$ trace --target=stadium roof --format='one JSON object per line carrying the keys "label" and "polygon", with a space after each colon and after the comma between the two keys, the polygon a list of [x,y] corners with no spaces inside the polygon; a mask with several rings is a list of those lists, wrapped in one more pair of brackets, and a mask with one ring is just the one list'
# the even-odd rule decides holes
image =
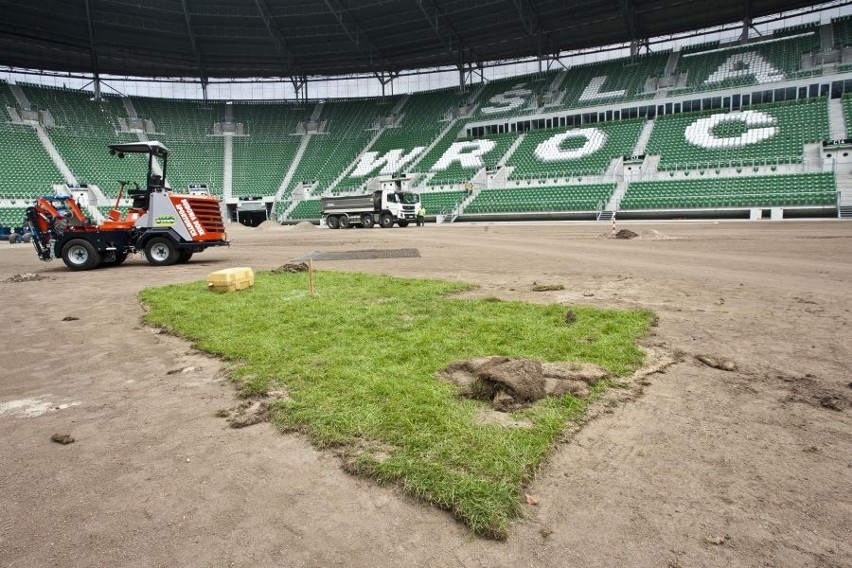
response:
{"label": "stadium roof", "polygon": [[797,0],[716,0],[709,4],[704,0],[187,0],[0,0],[0,65],[43,70],[152,77],[212,77],[227,78],[328,76],[361,73],[393,73],[405,70],[530,57],[667,35],[744,20],[823,3]]}

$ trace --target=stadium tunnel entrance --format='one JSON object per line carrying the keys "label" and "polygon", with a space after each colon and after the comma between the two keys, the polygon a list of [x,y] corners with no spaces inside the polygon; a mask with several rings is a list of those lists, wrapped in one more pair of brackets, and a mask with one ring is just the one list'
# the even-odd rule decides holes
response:
{"label": "stadium tunnel entrance", "polygon": [[252,198],[246,199],[242,199],[236,203],[231,203],[227,204],[228,217],[230,221],[235,222],[251,227],[255,227],[270,219],[272,215],[272,203],[266,203],[263,201]]}

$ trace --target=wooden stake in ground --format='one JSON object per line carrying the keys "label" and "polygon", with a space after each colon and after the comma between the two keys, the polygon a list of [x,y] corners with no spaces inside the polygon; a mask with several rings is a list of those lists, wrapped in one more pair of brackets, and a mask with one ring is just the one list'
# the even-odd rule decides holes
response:
{"label": "wooden stake in ground", "polygon": [[308,261],[309,291],[309,295],[314,296],[315,295],[314,282],[314,275],[312,259],[310,257]]}

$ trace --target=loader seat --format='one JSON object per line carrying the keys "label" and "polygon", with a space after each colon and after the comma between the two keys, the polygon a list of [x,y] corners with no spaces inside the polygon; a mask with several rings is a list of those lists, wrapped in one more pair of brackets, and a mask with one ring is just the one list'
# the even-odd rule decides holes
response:
{"label": "loader seat", "polygon": [[121,212],[117,209],[112,209],[108,212],[107,216],[108,220],[116,222],[121,220]]}

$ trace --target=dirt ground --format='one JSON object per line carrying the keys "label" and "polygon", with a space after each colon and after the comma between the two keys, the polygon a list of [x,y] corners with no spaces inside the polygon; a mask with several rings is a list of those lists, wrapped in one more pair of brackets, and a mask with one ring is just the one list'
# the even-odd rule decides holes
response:
{"label": "dirt ground", "polygon": [[[134,257],[122,267],[75,274],[58,262],[40,264],[29,245],[0,245],[0,323],[4,332],[0,397],[0,566],[384,566],[761,567],[852,566],[852,222],[623,224],[639,233],[653,229],[676,239],[606,240],[604,224],[477,224],[384,230],[232,229],[233,247],[205,252],[185,266],[154,268]],[[648,307],[660,317],[648,344],[682,354],[682,362],[650,377],[641,397],[607,410],[556,449],[527,492],[537,498],[503,543],[474,538],[448,514],[343,472],[335,456],[313,449],[302,436],[280,433],[267,423],[234,430],[213,413],[236,402],[220,362],[194,351],[188,343],[140,325],[142,287],[201,279],[211,270],[244,265],[267,270],[314,251],[418,248],[421,258],[316,261],[317,268],[445,278],[479,283],[481,296],[618,307]],[[735,363],[734,372],[711,368],[695,359],[701,353]],[[28,271],[48,279],[5,284],[6,278]],[[531,292],[532,282],[564,285],[564,290]],[[53,434],[71,434],[77,441],[64,446],[50,440]]]}

